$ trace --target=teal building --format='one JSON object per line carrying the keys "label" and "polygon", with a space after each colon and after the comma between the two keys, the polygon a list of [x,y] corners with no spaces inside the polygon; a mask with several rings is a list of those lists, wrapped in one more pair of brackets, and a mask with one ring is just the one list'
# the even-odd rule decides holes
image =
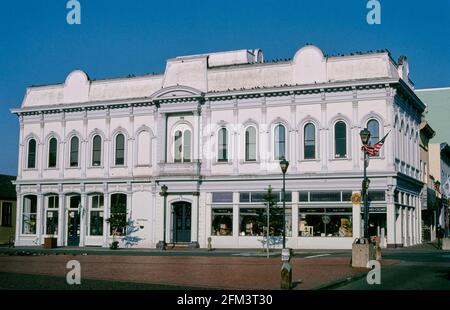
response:
{"label": "teal building", "polygon": [[450,86],[445,88],[421,89],[415,91],[418,97],[428,106],[426,116],[427,121],[431,127],[435,130],[436,134],[430,141],[430,143],[437,143],[450,142],[450,130],[449,126],[450,122]]}

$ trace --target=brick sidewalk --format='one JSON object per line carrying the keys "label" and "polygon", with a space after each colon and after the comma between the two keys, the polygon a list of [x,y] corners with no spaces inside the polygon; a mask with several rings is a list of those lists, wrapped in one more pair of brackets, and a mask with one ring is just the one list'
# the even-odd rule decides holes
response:
{"label": "brick sidewalk", "polygon": [[[81,264],[82,279],[88,279],[142,283],[161,284],[229,289],[279,289],[279,284],[281,263],[280,258],[230,257],[198,257],[188,256],[184,257],[164,256],[109,256],[51,255],[49,256],[32,256],[28,257],[16,256],[6,256],[0,257],[0,272],[47,275],[65,277],[67,272],[66,263],[71,260],[78,260]],[[309,259],[293,258],[291,262],[293,269],[293,281],[303,280],[301,284],[297,285],[296,289],[313,289],[344,278],[355,276],[367,271],[363,269],[357,269],[349,267],[349,258],[341,257],[310,258]],[[396,261],[383,261],[383,265],[394,264]]]}

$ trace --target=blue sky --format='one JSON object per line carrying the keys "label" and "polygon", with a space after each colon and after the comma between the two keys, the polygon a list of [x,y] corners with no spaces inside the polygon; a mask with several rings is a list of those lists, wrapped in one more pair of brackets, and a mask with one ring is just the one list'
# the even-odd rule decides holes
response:
{"label": "blue sky", "polygon": [[253,1],[215,0],[158,1],[142,0],[79,0],[82,7],[82,24],[74,26],[66,24],[66,0],[0,0],[0,132],[0,173],[17,175],[18,123],[17,118],[9,113],[9,109],[20,106],[27,86],[63,82],[70,71],[77,68],[85,70],[92,78],[97,79],[163,71],[166,59],[177,56],[217,51],[250,48],[262,48],[266,59],[291,58],[297,49],[307,43],[318,45],[326,54],[344,53],[388,48],[395,59],[406,54],[410,63],[411,77],[417,88],[441,87],[450,86],[450,0],[423,1],[412,0],[381,0],[382,14],[382,25],[368,25],[366,21],[366,0],[347,0],[343,1],[319,0],[302,1],[264,0]]}

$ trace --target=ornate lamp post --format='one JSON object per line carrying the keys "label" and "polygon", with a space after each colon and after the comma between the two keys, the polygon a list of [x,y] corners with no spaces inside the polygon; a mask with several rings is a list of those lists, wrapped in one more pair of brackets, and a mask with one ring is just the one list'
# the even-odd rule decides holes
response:
{"label": "ornate lamp post", "polygon": [[166,240],[166,209],[168,192],[168,188],[166,185],[162,185],[160,195],[164,197],[164,201],[163,205],[164,209],[164,214],[163,233],[163,237],[162,246],[162,250],[166,250],[166,245],[167,247]]}
{"label": "ornate lamp post", "polygon": [[286,229],[285,210],[285,176],[289,166],[289,162],[284,158],[286,157],[282,157],[282,158],[280,161],[280,167],[283,174],[283,187],[282,191],[283,207],[283,249],[287,248],[286,247],[286,241],[285,243],[286,235]]}
{"label": "ornate lamp post", "polygon": [[[364,155],[364,169],[362,187],[362,191],[364,203],[364,238],[369,238],[369,215],[368,194],[368,190],[370,182],[367,176],[367,170],[369,159],[369,155],[365,147],[362,148]],[[371,134],[369,130],[366,128],[360,132],[360,136],[363,146],[367,146],[370,139]]]}
{"label": "ornate lamp post", "polygon": [[288,290],[292,288],[292,267],[290,263],[291,255],[291,249],[286,249],[286,230],[285,207],[285,201],[286,203],[285,194],[285,176],[289,166],[289,162],[283,156],[280,161],[280,167],[283,174],[283,186],[282,190],[283,208],[283,247],[281,255],[282,260],[283,264],[281,270],[281,289]]}

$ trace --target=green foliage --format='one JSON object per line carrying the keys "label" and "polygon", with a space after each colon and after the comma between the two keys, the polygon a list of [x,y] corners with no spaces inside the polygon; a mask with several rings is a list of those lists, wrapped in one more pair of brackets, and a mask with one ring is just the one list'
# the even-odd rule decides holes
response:
{"label": "green foliage", "polygon": [[258,224],[267,229],[267,207],[269,207],[269,232],[270,236],[282,236],[283,232],[283,209],[277,205],[278,203],[278,196],[274,192],[270,184],[264,197],[264,203],[266,207],[265,209],[258,209],[258,219],[257,217]]}
{"label": "green foliage", "polygon": [[111,216],[107,219],[106,220],[110,225],[110,227],[112,231],[113,239],[113,243],[112,243],[110,248],[113,249],[117,249],[118,247],[118,243],[115,239],[116,236],[119,235],[118,232],[121,231],[125,234],[125,229],[127,225],[126,209],[126,205],[122,203],[114,203],[114,201],[111,205]]}
{"label": "green foliage", "polygon": [[118,250],[118,246],[119,242],[117,241],[113,241],[111,245],[110,244],[110,249],[116,250],[117,248]]}

